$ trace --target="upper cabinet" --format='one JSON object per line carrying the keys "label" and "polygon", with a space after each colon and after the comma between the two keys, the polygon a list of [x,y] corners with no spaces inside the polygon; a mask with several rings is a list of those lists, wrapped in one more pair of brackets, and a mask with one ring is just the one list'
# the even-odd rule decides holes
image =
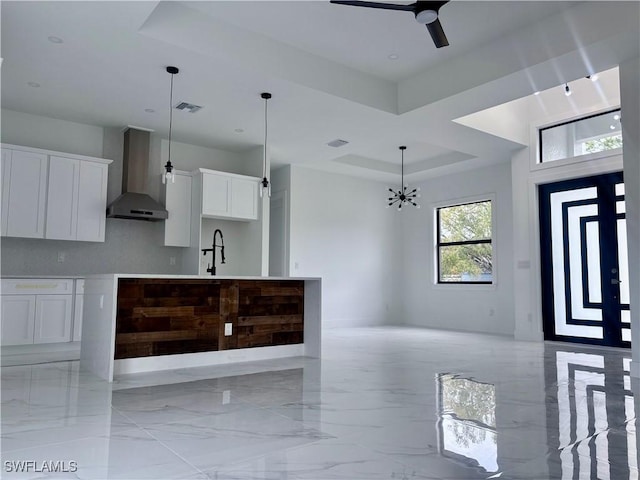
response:
{"label": "upper cabinet", "polygon": [[47,172],[47,155],[28,151],[10,150],[2,148],[2,236],[37,238],[44,238],[45,208]]}
{"label": "upper cabinet", "polygon": [[165,221],[165,246],[189,247],[191,238],[192,179],[191,174],[184,172],[175,172],[175,182],[167,182],[165,194],[166,206],[168,213],[168,217]]}
{"label": "upper cabinet", "polygon": [[258,190],[260,178],[200,169],[201,185],[202,190],[201,201],[201,215],[205,217],[249,221],[258,219]]}
{"label": "upper cabinet", "polygon": [[103,159],[2,144],[2,235],[6,236],[103,242],[105,237],[105,218],[108,165],[112,161]]}

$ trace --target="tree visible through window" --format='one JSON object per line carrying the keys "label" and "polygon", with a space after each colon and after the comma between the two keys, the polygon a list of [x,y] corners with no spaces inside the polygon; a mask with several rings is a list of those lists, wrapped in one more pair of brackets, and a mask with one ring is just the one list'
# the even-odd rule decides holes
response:
{"label": "tree visible through window", "polygon": [[439,208],[437,210],[437,246],[438,268],[438,283],[492,283],[492,223],[491,200]]}

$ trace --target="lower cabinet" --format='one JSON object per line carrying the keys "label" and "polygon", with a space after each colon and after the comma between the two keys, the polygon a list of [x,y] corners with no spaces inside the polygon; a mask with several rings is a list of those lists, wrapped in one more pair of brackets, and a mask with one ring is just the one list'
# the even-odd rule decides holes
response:
{"label": "lower cabinet", "polygon": [[0,321],[2,345],[20,345],[69,342],[73,340],[74,315],[74,279],[2,279],[2,293],[0,297],[2,317]]}
{"label": "lower cabinet", "polygon": [[72,313],[73,299],[73,295],[37,295],[34,324],[34,333],[33,344],[66,342],[71,341]]}
{"label": "lower cabinet", "polygon": [[76,279],[74,293],[75,291],[73,310],[74,310],[73,317],[73,328],[72,341],[76,342],[81,340],[82,328],[84,297],[84,279]]}
{"label": "lower cabinet", "polygon": [[1,295],[1,345],[18,345],[33,344],[36,297],[35,295]]}

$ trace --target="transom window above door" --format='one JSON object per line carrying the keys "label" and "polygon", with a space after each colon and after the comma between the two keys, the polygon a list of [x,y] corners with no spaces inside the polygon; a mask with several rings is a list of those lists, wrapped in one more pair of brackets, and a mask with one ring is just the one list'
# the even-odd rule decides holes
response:
{"label": "transom window above door", "polygon": [[539,129],[539,163],[545,163],[622,148],[621,109],[616,109]]}

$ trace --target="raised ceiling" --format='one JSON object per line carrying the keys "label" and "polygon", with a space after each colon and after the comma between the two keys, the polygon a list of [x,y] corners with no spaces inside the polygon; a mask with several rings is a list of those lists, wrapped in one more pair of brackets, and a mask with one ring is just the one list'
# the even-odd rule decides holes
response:
{"label": "raised ceiling", "polygon": [[[168,123],[168,76],[164,67],[174,64],[182,69],[175,81],[174,99],[204,106],[197,114],[177,112],[174,118],[174,140],[239,152],[259,145],[263,137],[263,104],[259,92],[270,91],[270,144],[274,165],[297,164],[385,181],[399,174],[398,144],[408,145],[405,159],[410,177],[418,178],[505,160],[520,143],[458,123],[453,120],[613,66],[638,51],[638,2],[490,2],[453,0],[441,9],[441,20],[451,46],[436,50],[425,28],[405,12],[371,10],[311,1],[283,2],[258,1],[222,2],[2,2],[2,108],[106,127],[143,126],[166,136]],[[325,145],[338,137],[351,142],[340,149]],[[51,43],[49,36],[59,37],[64,43]],[[40,83],[40,88],[29,87],[28,82]]]}

